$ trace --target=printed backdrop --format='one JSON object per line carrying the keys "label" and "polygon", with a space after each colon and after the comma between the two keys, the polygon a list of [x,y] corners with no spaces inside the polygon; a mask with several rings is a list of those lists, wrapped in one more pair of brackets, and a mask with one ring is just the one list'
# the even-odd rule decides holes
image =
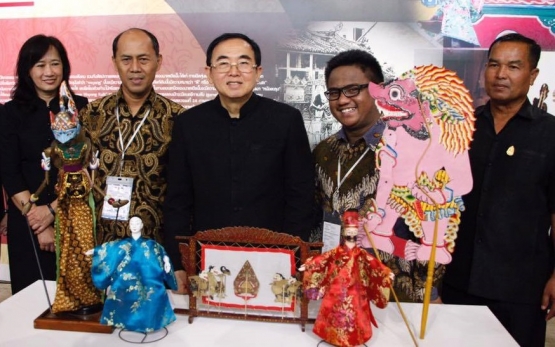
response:
{"label": "printed backdrop", "polygon": [[[259,94],[288,103],[301,110],[312,147],[340,128],[327,108],[317,104],[324,87],[323,70],[328,59],[341,51],[354,48],[367,50],[375,55],[384,68],[387,77],[393,77],[416,65],[435,64],[457,71],[471,92],[476,106],[486,102],[482,77],[487,48],[498,34],[509,30],[519,31],[537,40],[545,50],[540,63],[541,74],[530,92],[530,98],[539,98],[540,88],[544,84],[545,105],[550,113],[555,111],[554,96],[555,78],[546,71],[555,57],[551,51],[555,49],[555,1],[531,0],[351,0],[120,0],[72,1],[68,0],[0,1],[0,102],[9,101],[18,51],[24,41],[33,35],[40,33],[57,36],[67,48],[72,66],[71,86],[76,92],[92,100],[118,89],[119,81],[111,62],[111,42],[118,33],[131,27],[141,27],[153,32],[160,41],[163,65],[155,81],[155,90],[187,107],[212,99],[216,94],[204,76],[205,50],[210,41],[223,32],[243,32],[261,45],[263,76],[255,90]],[[5,251],[2,247],[0,280],[7,279]]]}

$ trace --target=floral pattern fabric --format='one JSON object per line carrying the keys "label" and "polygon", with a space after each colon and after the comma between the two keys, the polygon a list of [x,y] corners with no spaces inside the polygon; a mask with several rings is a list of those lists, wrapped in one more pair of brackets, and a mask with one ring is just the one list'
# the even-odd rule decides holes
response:
{"label": "floral pattern fabric", "polygon": [[357,247],[351,248],[341,245],[321,255],[309,258],[305,264],[305,271],[303,279],[303,287],[308,298],[312,300],[324,298],[313,329],[314,333],[329,343],[338,346],[356,346],[362,344],[370,339],[372,335],[372,329],[370,323],[377,327],[377,324],[372,314],[369,303],[373,303],[380,308],[387,306],[391,284],[390,270],[375,258],[363,249]]}
{"label": "floral pattern fabric", "polygon": [[172,289],[177,290],[177,285],[173,269],[167,274],[164,270],[164,257],[167,256],[163,247],[154,241],[140,237],[136,240],[130,238],[106,243],[94,249],[92,275],[95,286],[100,289],[110,288],[106,298],[100,322],[104,324],[127,330],[141,332],[150,332],[158,330],[173,322],[176,318],[169,301],[164,282]]}

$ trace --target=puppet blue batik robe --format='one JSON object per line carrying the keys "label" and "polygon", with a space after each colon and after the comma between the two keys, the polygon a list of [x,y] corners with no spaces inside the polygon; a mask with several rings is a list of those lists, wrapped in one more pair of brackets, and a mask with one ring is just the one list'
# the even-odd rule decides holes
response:
{"label": "puppet blue batik robe", "polygon": [[141,332],[152,332],[164,327],[176,319],[169,301],[164,282],[171,288],[177,290],[177,284],[172,268],[168,274],[164,270],[164,257],[166,253],[163,247],[153,240],[140,237],[136,240],[130,238],[106,243],[94,249],[92,265],[92,277],[94,285],[101,290],[111,286],[106,298],[100,323],[127,330]]}

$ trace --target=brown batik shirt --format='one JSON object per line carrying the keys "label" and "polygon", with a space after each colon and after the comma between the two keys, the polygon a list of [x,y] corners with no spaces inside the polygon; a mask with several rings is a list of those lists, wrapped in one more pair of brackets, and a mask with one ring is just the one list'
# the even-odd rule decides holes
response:
{"label": "brown batik shirt", "polygon": [[[167,151],[171,136],[174,118],[185,110],[182,106],[156,93],[153,89],[135,116],[131,114],[120,87],[119,91],[92,102],[79,113],[86,134],[92,142],[93,152],[99,151],[100,166],[96,172],[95,185],[105,192],[107,176],[117,176],[134,178],[129,216],[138,215],[144,222],[143,236],[162,242],[162,227],[163,219],[162,208],[167,186],[166,170],[168,158]],[[101,218],[103,197],[99,192],[94,191],[97,215],[97,241],[101,243],[127,237],[127,222],[109,220]],[[120,138],[116,116],[116,107],[119,107],[119,124],[121,128],[122,139],[125,147],[145,117],[143,124],[126,150],[122,165]]]}
{"label": "brown batik shirt", "polygon": [[[372,201],[376,196],[376,192],[379,180],[379,171],[376,167],[375,152],[376,147],[381,139],[385,124],[381,121],[375,124],[357,143],[350,145],[343,129],[318,144],[313,152],[316,180],[316,204],[320,213],[315,214],[318,219],[316,223],[317,227],[312,231],[311,240],[318,241],[322,239],[322,212],[331,213],[340,217],[347,209],[357,209],[361,217],[365,217],[372,205]],[[392,254],[379,250],[379,255],[385,265],[389,267],[395,275],[394,289],[400,301],[417,302],[423,301],[428,262],[404,259]],[[408,229],[403,219],[399,219],[394,228],[395,235],[401,238],[419,242]],[[441,280],[445,271],[445,266],[436,263],[433,277],[432,299],[436,299],[438,295],[437,287]],[[338,161],[340,162],[341,180],[364,153],[362,158],[338,189]],[[373,253],[371,249],[366,250]],[[364,154],[367,148],[370,149]]]}

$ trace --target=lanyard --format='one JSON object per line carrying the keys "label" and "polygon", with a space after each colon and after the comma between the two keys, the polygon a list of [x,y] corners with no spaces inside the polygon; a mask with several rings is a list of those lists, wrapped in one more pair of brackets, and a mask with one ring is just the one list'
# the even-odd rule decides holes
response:
{"label": "lanyard", "polygon": [[333,208],[335,211],[339,211],[340,206],[339,205],[339,190],[341,186],[354,169],[360,162],[368,152],[370,148],[372,147],[368,146],[361,156],[358,159],[351,167],[347,172],[343,178],[341,180],[341,162],[340,158],[338,158],[337,181],[337,186],[334,193],[333,192],[332,200],[332,204]]}
{"label": "lanyard", "polygon": [[347,178],[368,152],[370,150],[370,146],[369,145],[366,149],[356,162],[350,168],[342,179],[340,179],[341,173],[341,162],[339,158],[338,159],[338,166],[337,173],[338,171],[337,178],[337,186],[336,191],[339,191],[340,186],[344,183]]}
{"label": "lanyard", "polygon": [[135,130],[132,135],[129,139],[126,146],[124,146],[123,138],[121,130],[120,122],[119,103],[116,106],[116,112],[115,110],[118,126],[119,138],[119,142],[121,146],[121,154],[120,171],[120,175],[123,168],[124,159],[126,150],[127,150],[133,141],[139,131],[150,114],[151,108],[150,106],[149,108],[141,121],[139,125]]}

